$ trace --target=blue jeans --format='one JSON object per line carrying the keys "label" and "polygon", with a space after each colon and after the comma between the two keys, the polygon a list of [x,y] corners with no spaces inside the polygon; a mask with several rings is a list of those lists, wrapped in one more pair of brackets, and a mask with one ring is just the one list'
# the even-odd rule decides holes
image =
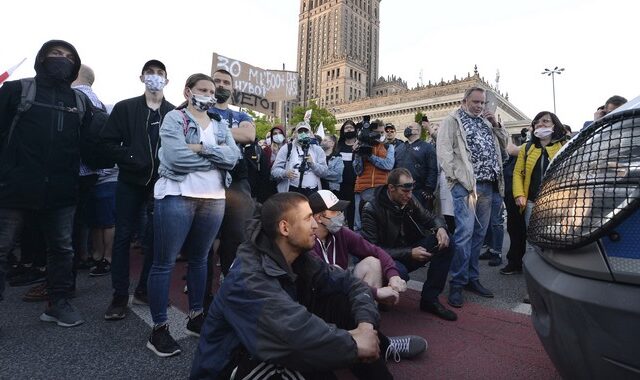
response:
{"label": "blue jeans", "polygon": [[[447,277],[453,256],[451,242],[449,247],[439,250],[437,247],[438,244],[435,235],[430,234],[413,245],[413,247],[421,246],[434,255],[429,262],[429,267],[426,280],[423,285],[421,293],[421,300],[427,303],[432,303],[438,301],[438,297],[443,290],[446,283]],[[426,262],[422,262],[411,259],[409,260],[395,260],[396,266],[401,278],[407,281],[409,280],[409,273],[414,271],[426,265]]]}
{"label": "blue jeans", "polygon": [[451,281],[451,286],[461,287],[470,281],[479,279],[479,255],[491,218],[492,206],[501,198],[499,192],[495,190],[493,183],[477,183],[476,188],[477,200],[469,196],[469,192],[461,185],[456,183],[452,189],[452,193],[454,208],[454,215],[456,227],[453,237],[454,249],[454,256],[450,267]]}
{"label": "blue jeans", "polygon": [[72,270],[73,260],[72,235],[75,206],[68,206],[63,208],[32,211],[16,209],[6,209],[0,208],[0,299],[2,299],[7,268],[7,255],[13,249],[24,224],[25,216],[28,211],[35,216],[34,220],[42,230],[47,248],[47,277],[48,291],[52,302],[68,297],[68,293],[73,284],[73,277]]}
{"label": "blue jeans", "polygon": [[373,202],[375,195],[375,188],[369,188],[354,194],[355,203],[354,218],[354,231],[360,231],[362,226],[361,225],[361,211],[364,206],[365,202]]}
{"label": "blue jeans", "polygon": [[492,204],[490,224],[490,228],[488,228],[485,239],[485,244],[487,244],[493,254],[501,255],[504,238],[504,216],[503,197],[492,197]]}
{"label": "blue jeans", "polygon": [[[130,277],[130,245],[133,232],[139,220],[139,213],[142,206],[147,202],[153,202],[152,196],[153,192],[153,185],[143,186],[125,183],[119,180],[116,189],[116,216],[115,233],[112,254],[111,272],[112,278],[112,284],[114,291],[114,297],[128,297],[129,293]],[[148,274],[153,258],[153,247],[151,243],[151,246],[144,249],[145,258],[138,285],[137,290],[146,294],[146,287]]]}
{"label": "blue jeans", "polygon": [[156,200],[154,215],[154,257],[148,280],[148,297],[152,318],[155,324],[162,324],[167,322],[167,315],[168,297],[172,271],[175,265],[176,258],[182,249],[188,257],[188,271],[187,278],[189,307],[191,311],[201,311],[203,307],[207,269],[207,256],[217,235],[224,216],[225,206],[225,199],[205,199],[176,196],[167,196],[162,199]]}

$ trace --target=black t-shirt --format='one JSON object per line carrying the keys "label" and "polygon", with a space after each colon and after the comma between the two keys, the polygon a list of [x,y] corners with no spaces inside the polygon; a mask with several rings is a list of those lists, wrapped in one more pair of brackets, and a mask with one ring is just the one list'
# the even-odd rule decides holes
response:
{"label": "black t-shirt", "polygon": [[351,145],[347,145],[344,141],[340,141],[338,145],[338,153],[341,155],[344,165],[341,187],[341,192],[353,192],[354,186],[355,186],[356,176],[353,166],[353,149]]}
{"label": "black t-shirt", "polygon": [[541,186],[543,177],[549,164],[549,158],[546,149],[542,147],[542,153],[540,157],[536,163],[531,174],[531,178],[528,195],[528,200],[533,201],[536,199]]}
{"label": "black t-shirt", "polygon": [[161,117],[160,110],[153,110],[149,108],[149,115],[147,127],[147,132],[148,132],[151,144],[151,149],[155,156],[154,159],[157,158],[157,151],[159,147],[159,132],[161,121]]}

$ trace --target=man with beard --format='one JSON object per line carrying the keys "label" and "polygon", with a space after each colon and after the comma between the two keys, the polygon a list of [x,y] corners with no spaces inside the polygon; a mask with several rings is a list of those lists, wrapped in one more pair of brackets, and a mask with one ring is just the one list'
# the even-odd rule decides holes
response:
{"label": "man with beard", "polygon": [[[239,247],[235,262],[217,294],[206,318],[192,368],[191,379],[226,379],[237,366],[235,378],[244,378],[249,374],[262,373],[265,378],[280,378],[336,379],[333,370],[349,367],[359,379],[392,379],[380,352],[388,349],[390,340],[377,332],[379,317],[369,288],[346,271],[333,270],[324,262],[309,254],[315,243],[317,225],[307,198],[299,193],[286,192],[277,194],[268,199],[262,208],[260,218],[253,220],[248,230],[249,239]],[[417,351],[424,351],[424,346],[412,348]]]}

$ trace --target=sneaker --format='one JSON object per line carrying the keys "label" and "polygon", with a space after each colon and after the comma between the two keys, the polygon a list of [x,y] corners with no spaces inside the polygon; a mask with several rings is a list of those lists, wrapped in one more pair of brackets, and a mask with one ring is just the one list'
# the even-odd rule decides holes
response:
{"label": "sneaker", "polygon": [[147,293],[137,290],[134,293],[133,299],[132,300],[132,304],[139,305],[149,305]]}
{"label": "sneaker", "polygon": [[18,287],[31,285],[47,281],[46,280],[46,270],[40,268],[34,267],[29,268],[21,274],[13,276],[9,282],[9,285],[13,287]]}
{"label": "sneaker", "polygon": [[40,320],[46,322],[55,322],[58,326],[65,327],[73,327],[84,323],[84,321],[77,310],[69,303],[67,299],[61,299],[53,303],[49,303],[47,308],[44,313],[40,315]]}
{"label": "sneaker", "polygon": [[479,257],[479,260],[488,260],[492,258],[492,255],[488,246],[487,245],[483,245],[481,249],[481,253],[482,252]]}
{"label": "sneaker", "polygon": [[489,259],[488,265],[492,267],[500,266],[502,263],[502,259],[500,254],[497,254],[493,253],[491,259]]}
{"label": "sneaker", "polygon": [[96,265],[92,268],[91,269],[89,273],[89,276],[94,277],[103,276],[109,274],[111,270],[110,262],[105,259],[101,259],[103,260],[98,261]]}
{"label": "sneaker", "polygon": [[491,291],[480,284],[479,280],[475,279],[477,280],[470,280],[468,284],[464,286],[464,289],[486,298],[492,298],[495,296],[494,295]]}
{"label": "sneaker", "polygon": [[153,328],[150,336],[146,346],[157,355],[161,357],[168,357],[176,355],[181,353],[181,349],[179,345],[171,336],[169,332],[168,325],[166,324],[157,328]]}
{"label": "sneaker", "polygon": [[186,333],[191,336],[200,337],[200,333],[203,325],[204,323],[204,314],[205,313],[201,312],[199,314],[194,317],[189,317],[188,320],[186,328]]}
{"label": "sneaker", "polygon": [[458,286],[451,286],[449,293],[448,300],[448,304],[453,307],[460,308],[462,307],[463,303],[463,299],[462,288]]}
{"label": "sneaker", "polygon": [[92,268],[96,266],[98,262],[91,257],[90,257],[83,260],[79,260],[77,264],[76,265],[76,269],[81,270],[87,270]]}
{"label": "sneaker", "polygon": [[49,300],[47,287],[47,283],[45,282],[32,287],[25,294],[22,299],[25,302],[36,302],[47,301]]}
{"label": "sneaker", "polygon": [[406,336],[389,337],[389,345],[385,354],[385,359],[388,360],[391,356],[395,362],[399,362],[403,359],[410,359],[426,351],[428,345],[426,340],[422,337],[411,335]]}
{"label": "sneaker", "polygon": [[420,310],[433,314],[442,319],[449,321],[456,321],[457,317],[456,313],[451,310],[445,308],[439,301],[431,302],[426,302],[422,300],[420,302]]}
{"label": "sneaker", "polygon": [[504,275],[522,274],[523,272],[522,268],[521,266],[517,266],[510,263],[508,263],[505,267],[501,268],[499,272]]}
{"label": "sneaker", "polygon": [[127,310],[128,296],[114,296],[110,305],[105,313],[104,318],[106,320],[120,320],[125,318]]}

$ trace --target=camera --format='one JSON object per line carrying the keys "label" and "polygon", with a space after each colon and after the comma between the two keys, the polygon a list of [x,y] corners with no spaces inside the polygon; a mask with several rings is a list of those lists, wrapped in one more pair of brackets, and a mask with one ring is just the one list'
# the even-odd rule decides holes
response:
{"label": "camera", "polygon": [[370,116],[368,115],[363,116],[363,121],[357,124],[356,127],[358,130],[357,139],[359,147],[353,152],[363,156],[368,156],[372,154],[373,146],[374,146],[380,143],[381,133],[374,130],[378,128],[378,124],[376,122],[372,123],[370,121]]}

